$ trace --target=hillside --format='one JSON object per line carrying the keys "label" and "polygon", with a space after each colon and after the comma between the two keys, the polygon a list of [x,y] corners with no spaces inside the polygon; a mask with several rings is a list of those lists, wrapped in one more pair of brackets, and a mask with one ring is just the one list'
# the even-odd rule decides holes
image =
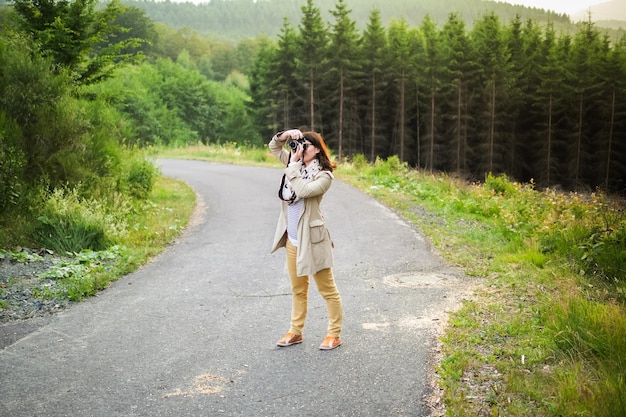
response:
{"label": "hillside", "polygon": [[581,10],[571,15],[572,21],[586,20],[588,17],[588,13],[591,12],[591,17],[594,22],[607,21],[621,21],[622,27],[626,27],[626,2],[623,0],[611,0],[594,5],[587,9]]}
{"label": "hillside", "polygon": [[[189,27],[203,34],[232,39],[239,39],[264,34],[274,38],[279,32],[285,19],[294,26],[298,26],[302,17],[301,9],[307,0],[213,0],[208,3],[200,3],[145,0],[121,0],[125,4],[134,6],[145,11],[149,18],[175,28]],[[446,21],[451,13],[457,13],[471,28],[472,22],[493,11],[503,22],[507,22],[519,14],[523,20],[531,19],[540,25],[551,21],[558,30],[567,30],[573,26],[567,15],[539,9],[492,1],[476,0],[442,0],[435,2],[428,0],[358,0],[346,2],[351,10],[351,18],[356,21],[359,29],[363,29],[367,24],[371,11],[376,7],[381,13],[382,24],[386,25],[393,19],[405,19],[410,26],[418,26],[426,15],[430,15],[437,23],[441,24]],[[314,5],[319,8],[325,21],[330,23],[333,18],[330,12],[335,6],[336,0],[315,0]]]}
{"label": "hillside", "polygon": [[591,20],[599,27],[615,29],[621,29],[622,34],[626,28],[626,3],[622,0],[613,0],[595,5],[585,10],[581,10],[571,15],[571,17],[573,22],[586,21],[589,17],[589,13],[591,13]]}

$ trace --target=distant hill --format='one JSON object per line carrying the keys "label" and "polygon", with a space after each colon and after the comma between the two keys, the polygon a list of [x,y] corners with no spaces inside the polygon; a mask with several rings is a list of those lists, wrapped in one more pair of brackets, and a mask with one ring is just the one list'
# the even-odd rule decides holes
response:
{"label": "distant hill", "polygon": [[[276,37],[282,27],[284,18],[296,28],[302,17],[301,7],[306,4],[306,0],[212,0],[208,2],[200,3],[145,0],[121,0],[124,4],[137,7],[145,11],[147,16],[154,20],[175,28],[189,27],[201,33],[231,39],[254,37],[260,34]],[[523,20],[532,19],[537,25],[552,21],[557,29],[567,30],[573,26],[568,15],[555,12],[494,1],[472,0],[347,0],[346,3],[351,11],[350,17],[355,20],[359,29],[364,29],[369,19],[372,9],[377,8],[380,12],[383,24],[387,25],[393,19],[405,19],[410,26],[419,26],[426,15],[430,15],[436,23],[443,24],[451,13],[457,13],[470,29],[474,21],[493,11],[506,24],[518,14]],[[336,0],[314,0],[315,7],[319,8],[325,22],[333,22],[333,15],[329,12],[335,8]]]}
{"label": "distant hill", "polygon": [[571,14],[571,18],[574,22],[588,19],[588,13],[591,12],[591,17],[592,21],[600,23],[601,22],[610,22],[611,27],[615,27],[614,24],[621,24],[621,27],[626,29],[626,0],[612,0],[594,5],[589,8]]}

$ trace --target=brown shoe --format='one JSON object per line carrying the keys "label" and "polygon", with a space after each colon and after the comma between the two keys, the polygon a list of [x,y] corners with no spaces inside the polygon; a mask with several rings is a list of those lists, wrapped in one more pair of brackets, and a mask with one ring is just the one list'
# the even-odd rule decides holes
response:
{"label": "brown shoe", "polygon": [[322,350],[330,350],[334,349],[338,347],[342,344],[340,337],[336,336],[326,336],[323,342],[320,346],[319,348]]}
{"label": "brown shoe", "polygon": [[302,335],[296,335],[290,332],[289,331],[286,335],[277,342],[277,345],[281,347],[285,347],[290,346],[296,344],[302,343],[303,339]]}

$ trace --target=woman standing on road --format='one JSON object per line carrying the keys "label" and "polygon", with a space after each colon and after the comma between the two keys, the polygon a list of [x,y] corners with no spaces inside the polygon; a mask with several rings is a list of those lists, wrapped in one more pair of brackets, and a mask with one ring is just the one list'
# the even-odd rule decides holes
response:
{"label": "woman standing on road", "polygon": [[[323,350],[331,350],[341,345],[340,333],[342,327],[343,311],[341,298],[336,286],[333,273],[333,244],[320,209],[320,204],[324,194],[331,186],[335,164],[330,158],[325,144],[321,136],[313,131],[302,132],[296,128],[275,134],[269,144],[270,151],[286,166],[279,191],[279,197],[282,201],[280,215],[274,239],[272,253],[282,247],[286,247],[288,272],[291,282],[293,296],[290,328],[283,338],[278,341],[277,345],[283,347],[301,343],[308,305],[309,276],[313,276],[319,291],[326,302],[329,322],[325,339],[319,347]],[[283,148],[288,139],[290,143],[291,152]]]}

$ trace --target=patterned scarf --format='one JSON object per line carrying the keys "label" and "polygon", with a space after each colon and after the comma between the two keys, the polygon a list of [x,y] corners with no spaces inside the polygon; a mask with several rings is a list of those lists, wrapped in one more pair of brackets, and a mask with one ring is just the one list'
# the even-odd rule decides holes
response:
{"label": "patterned scarf", "polygon": [[[289,204],[293,204],[300,199],[295,193],[289,181],[286,177],[286,175],[283,175],[280,188],[278,193],[281,200],[285,201]],[[301,178],[307,182],[311,180],[320,172],[321,168],[318,159],[313,159],[307,166],[302,168],[300,172]]]}

